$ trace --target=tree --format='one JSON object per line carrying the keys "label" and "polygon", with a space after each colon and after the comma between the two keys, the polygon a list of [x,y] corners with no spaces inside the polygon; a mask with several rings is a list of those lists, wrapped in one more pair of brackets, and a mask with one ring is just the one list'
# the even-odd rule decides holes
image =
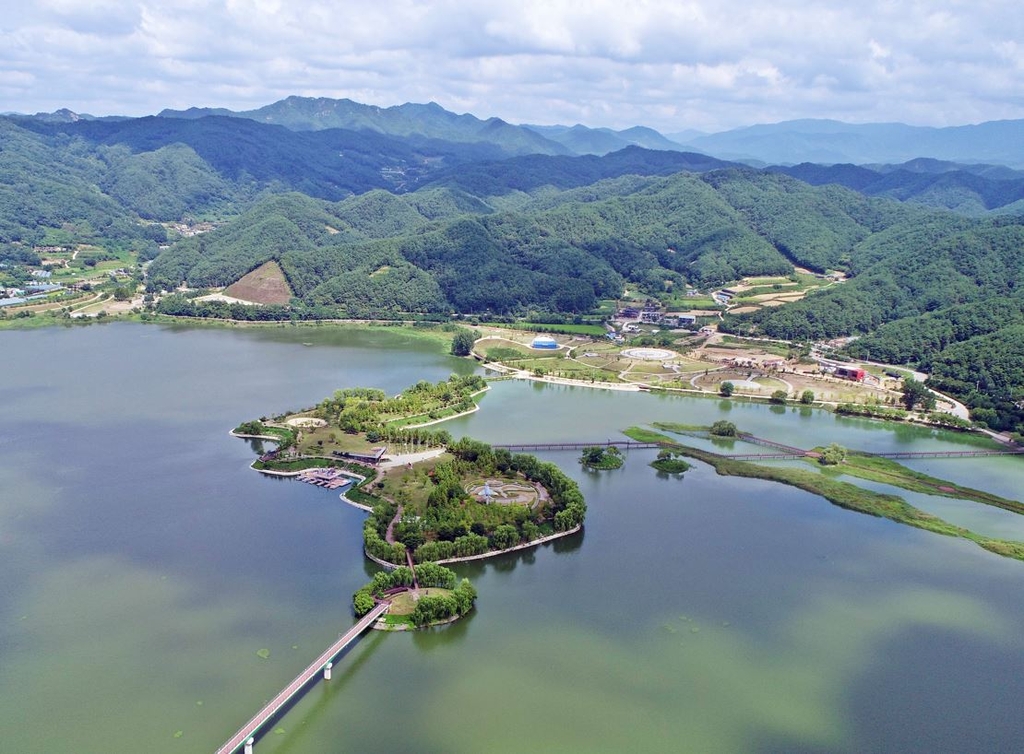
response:
{"label": "tree", "polygon": [[467,356],[471,353],[475,340],[474,332],[464,328],[460,328],[455,334],[452,339],[450,351],[452,355],[463,357]]}
{"label": "tree", "polygon": [[589,446],[583,449],[580,459],[580,463],[590,468],[597,469],[615,469],[620,468],[623,464],[623,460],[620,452],[616,447],[593,446]]}
{"label": "tree", "polygon": [[733,383],[729,381],[724,381],[726,382],[721,383],[719,391],[723,397],[729,397],[734,393],[735,387]]}
{"label": "tree", "polygon": [[847,454],[846,448],[836,443],[832,443],[822,451],[819,461],[822,465],[837,465],[842,463],[846,460]]}
{"label": "tree", "polygon": [[719,437],[737,437],[737,426],[731,422],[724,420],[720,420],[713,423],[710,428],[710,434]]}
{"label": "tree", "polygon": [[491,544],[496,549],[507,549],[517,544],[520,539],[519,533],[515,526],[508,524],[502,524],[495,529],[491,537]]}
{"label": "tree", "polygon": [[354,608],[357,616],[362,616],[369,612],[374,607],[374,602],[373,597],[365,587],[355,593],[353,597]]}
{"label": "tree", "polygon": [[913,410],[915,406],[919,405],[926,410],[931,410],[935,408],[935,397],[923,383],[919,382],[912,377],[906,377],[903,382],[902,400],[907,410]]}
{"label": "tree", "polygon": [[780,389],[774,391],[771,395],[770,399],[770,403],[782,405],[786,403],[788,398],[788,394],[786,390]]}
{"label": "tree", "polygon": [[815,399],[815,393],[809,389],[803,391],[800,397],[800,403],[805,405],[809,405],[813,403]]}

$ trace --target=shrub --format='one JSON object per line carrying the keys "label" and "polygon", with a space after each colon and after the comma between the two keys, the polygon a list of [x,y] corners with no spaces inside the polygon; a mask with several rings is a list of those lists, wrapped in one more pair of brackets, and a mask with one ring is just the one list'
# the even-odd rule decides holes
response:
{"label": "shrub", "polygon": [[730,421],[724,420],[720,420],[713,423],[710,428],[710,434],[719,437],[736,437],[738,433],[736,425]]}

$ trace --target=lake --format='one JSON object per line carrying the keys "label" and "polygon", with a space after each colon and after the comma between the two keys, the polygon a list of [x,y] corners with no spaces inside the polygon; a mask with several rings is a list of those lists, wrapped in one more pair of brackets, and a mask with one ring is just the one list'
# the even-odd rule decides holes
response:
{"label": "lake", "polygon": [[[974,545],[839,509],[813,494],[757,480],[725,478],[699,462],[682,478],[660,475],[647,466],[656,451],[630,451],[622,470],[588,474],[570,451],[546,454],[579,482],[590,507],[582,534],[527,552],[456,569],[479,589],[477,609],[458,624],[421,633],[366,635],[256,746],[256,752],[708,752],[1019,751],[1019,700],[1024,697],[1024,563],[997,557]],[[353,621],[350,596],[375,571],[360,553],[363,514],[323,488],[263,477],[247,468],[254,447],[227,434],[241,420],[311,405],[338,388],[366,385],[396,393],[410,384],[474,370],[474,364],[448,356],[436,343],[388,331],[329,328],[207,329],[114,323],[79,328],[0,332],[0,728],[4,752],[211,752]],[[949,433],[835,417],[823,411],[504,381],[495,383],[478,412],[442,426],[490,442],[616,439],[627,426],[656,420],[704,424],[726,417],[747,432],[804,447],[832,442],[863,450],[956,448],[975,441]],[[1020,500],[1021,457],[914,461],[913,468]],[[1019,517],[967,503],[908,494],[906,499],[953,521],[1024,539]]]}

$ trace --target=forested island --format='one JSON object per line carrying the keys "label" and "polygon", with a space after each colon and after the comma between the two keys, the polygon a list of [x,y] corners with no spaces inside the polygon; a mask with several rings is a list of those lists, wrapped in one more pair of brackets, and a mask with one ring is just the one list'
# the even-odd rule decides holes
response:
{"label": "forested island", "polygon": [[476,594],[467,581],[456,586],[453,572],[437,564],[479,558],[532,545],[580,530],[587,506],[577,484],[552,463],[466,438],[454,441],[447,432],[416,427],[422,419],[440,420],[476,407],[473,398],[483,393],[484,383],[480,376],[453,377],[435,384],[422,381],[392,398],[371,387],[339,390],[310,410],[244,422],[232,431],[236,436],[274,440],[278,447],[255,461],[252,467],[265,473],[291,475],[331,489],[344,488],[343,497],[369,512],[363,532],[365,554],[391,572],[378,574],[369,585],[355,594],[354,603],[358,615],[370,611],[376,599],[391,598],[414,584],[442,591],[422,594],[408,610],[394,612],[390,622],[421,627],[458,617],[472,607]]}

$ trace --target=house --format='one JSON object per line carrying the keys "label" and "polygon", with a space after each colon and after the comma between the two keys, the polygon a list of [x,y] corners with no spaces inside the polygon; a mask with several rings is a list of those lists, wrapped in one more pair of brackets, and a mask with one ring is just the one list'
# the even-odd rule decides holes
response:
{"label": "house", "polygon": [[662,321],[666,324],[678,327],[688,327],[696,324],[697,319],[696,315],[684,312],[670,312],[665,315]]}
{"label": "house", "polygon": [[333,455],[367,464],[376,465],[384,456],[388,447],[377,447],[368,452],[346,451],[332,451]]}
{"label": "house", "polygon": [[45,294],[60,290],[64,287],[58,284],[46,284],[38,283],[36,284],[30,284],[26,286],[26,292],[30,294]]}

